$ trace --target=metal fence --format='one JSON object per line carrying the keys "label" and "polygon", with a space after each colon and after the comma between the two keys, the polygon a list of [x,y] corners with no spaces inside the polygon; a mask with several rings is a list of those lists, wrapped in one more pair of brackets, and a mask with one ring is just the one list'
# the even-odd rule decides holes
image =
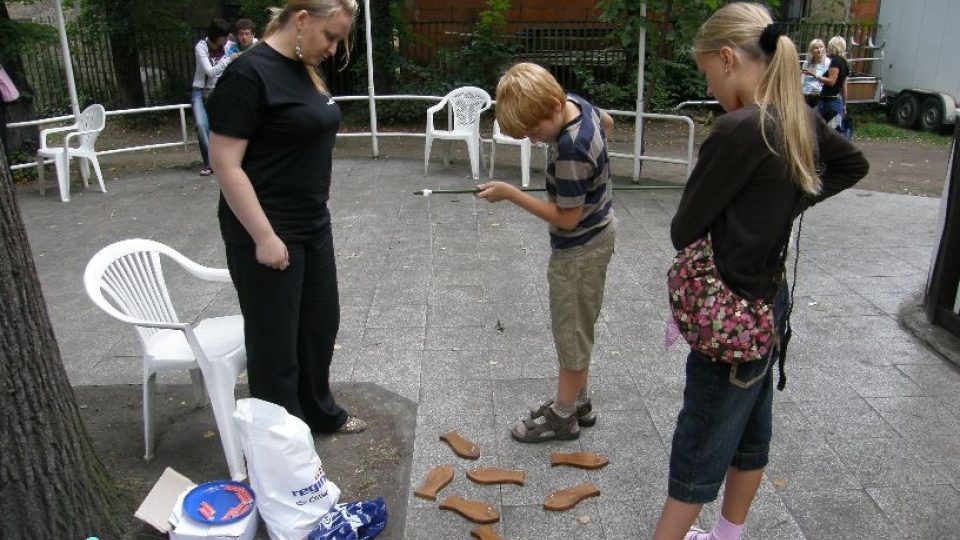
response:
{"label": "metal fence", "polygon": [[[200,30],[155,31],[138,35],[136,46],[139,52],[140,80],[147,105],[175,103],[188,101],[190,85],[195,67],[193,45],[199,37]],[[109,38],[106,33],[83,29],[73,24],[67,32],[79,100],[81,104],[100,103],[109,108],[119,107],[119,89],[112,56]],[[62,58],[58,44],[26,47],[21,52],[26,78],[33,91],[33,107],[41,117],[69,112],[69,100],[65,84]]]}
{"label": "metal fence", "polygon": [[[595,22],[573,22],[530,23],[519,21],[506,24],[499,40],[509,51],[514,61],[533,61],[545,66],[553,73],[564,88],[577,92],[582,90],[581,74],[588,73],[597,81],[614,80],[623,73],[628,55],[610,35],[617,25]],[[202,29],[182,31],[152,31],[137,36],[140,64],[140,76],[147,105],[187,102],[195,65],[193,46],[203,33]],[[119,91],[110,50],[109,38],[105,33],[84,30],[73,24],[68,33],[79,97],[82,104],[97,102],[109,108],[119,108]],[[444,66],[438,51],[466,46],[473,37],[474,21],[410,23],[394,40],[398,53],[409,61],[431,69],[442,75],[454,66]],[[63,79],[63,67],[58,45],[44,45],[22,50],[27,81],[33,89],[34,107],[40,117],[61,114],[70,109]],[[852,56],[860,56],[854,43],[864,45],[877,29],[871,24],[821,23],[785,23],[787,32],[797,44],[800,51],[805,51],[810,40],[816,37],[826,40],[835,35],[847,37]],[[324,75],[334,95],[366,94],[365,37],[363,32],[357,32],[350,66],[346,70],[330,64],[324,66]],[[356,24],[362,29],[362,17]]]}
{"label": "metal fence", "polygon": [[[498,39],[511,53],[514,61],[526,61],[535,62],[548,68],[564,88],[574,91],[580,90],[582,82],[577,75],[576,70],[589,70],[593,76],[600,80],[611,78],[614,73],[623,69],[626,55],[623,49],[615,45],[609,34],[618,27],[608,23],[573,21],[542,23],[520,22],[507,23]],[[435,61],[438,50],[466,46],[474,36],[472,21],[450,21],[446,22],[421,22],[409,24],[409,34],[399,42],[401,55],[407,59],[425,65]],[[441,71],[451,68],[440,63],[436,65]]]}
{"label": "metal fence", "polygon": [[[786,32],[796,44],[798,50],[802,55],[807,52],[810,41],[814,39],[820,39],[826,44],[832,37],[837,36],[843,37],[847,42],[848,58],[864,58],[873,56],[873,47],[868,47],[876,36],[877,25],[866,23],[817,23],[791,22],[782,24]],[[872,65],[865,63],[861,65],[851,66],[855,71],[869,73]]]}

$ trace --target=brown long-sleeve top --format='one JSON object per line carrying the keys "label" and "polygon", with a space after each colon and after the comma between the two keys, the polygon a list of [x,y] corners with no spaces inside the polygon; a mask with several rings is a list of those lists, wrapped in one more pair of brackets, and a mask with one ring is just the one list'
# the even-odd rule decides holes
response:
{"label": "brown long-sleeve top", "polygon": [[[718,117],[712,131],[700,148],[698,161],[688,181],[671,226],[671,239],[675,248],[680,250],[710,232],[718,269],[726,284],[745,297],[752,298],[762,296],[771,301],[776,291],[775,277],[782,271],[780,256],[788,237],[788,224],[803,210],[853,185],[868,173],[869,165],[861,151],[835,131],[829,128],[812,109],[807,109],[816,135],[817,161],[821,171],[822,189],[816,196],[805,195],[791,180],[787,163],[768,148],[762,136],[758,120],[760,113],[758,106],[748,106]],[[774,122],[768,119],[766,132],[769,140],[775,141],[777,137]]]}

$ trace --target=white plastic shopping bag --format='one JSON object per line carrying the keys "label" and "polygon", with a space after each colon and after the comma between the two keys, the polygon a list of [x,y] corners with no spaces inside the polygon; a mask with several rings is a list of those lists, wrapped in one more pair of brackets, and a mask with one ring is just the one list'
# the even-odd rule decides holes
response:
{"label": "white plastic shopping bag", "polygon": [[320,520],[339,500],[340,490],[333,482],[327,480],[320,458],[317,454],[309,427],[300,419],[286,412],[283,407],[255,398],[239,399],[233,417],[239,430],[247,462],[249,480],[256,494],[257,507],[272,540],[304,540],[318,524]]}

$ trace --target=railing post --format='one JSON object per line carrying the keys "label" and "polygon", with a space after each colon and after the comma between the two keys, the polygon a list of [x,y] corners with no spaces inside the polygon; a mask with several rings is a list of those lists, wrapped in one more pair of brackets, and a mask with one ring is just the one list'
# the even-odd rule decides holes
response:
{"label": "railing post", "polygon": [[189,156],[187,145],[188,146],[187,136],[186,121],[185,113],[186,105],[182,105],[179,109],[179,113],[181,126],[181,131],[183,146],[184,156],[187,157]]}

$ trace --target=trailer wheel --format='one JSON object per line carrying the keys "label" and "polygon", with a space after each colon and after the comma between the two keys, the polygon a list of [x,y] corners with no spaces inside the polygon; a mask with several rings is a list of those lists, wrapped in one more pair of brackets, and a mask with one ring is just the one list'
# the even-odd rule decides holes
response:
{"label": "trailer wheel", "polygon": [[943,128],[944,113],[941,99],[935,97],[931,97],[924,100],[920,107],[920,126],[924,131],[935,132],[940,132]]}
{"label": "trailer wheel", "polygon": [[910,92],[901,92],[896,100],[894,108],[894,121],[896,125],[906,128],[914,128],[919,118],[919,101],[917,96]]}

